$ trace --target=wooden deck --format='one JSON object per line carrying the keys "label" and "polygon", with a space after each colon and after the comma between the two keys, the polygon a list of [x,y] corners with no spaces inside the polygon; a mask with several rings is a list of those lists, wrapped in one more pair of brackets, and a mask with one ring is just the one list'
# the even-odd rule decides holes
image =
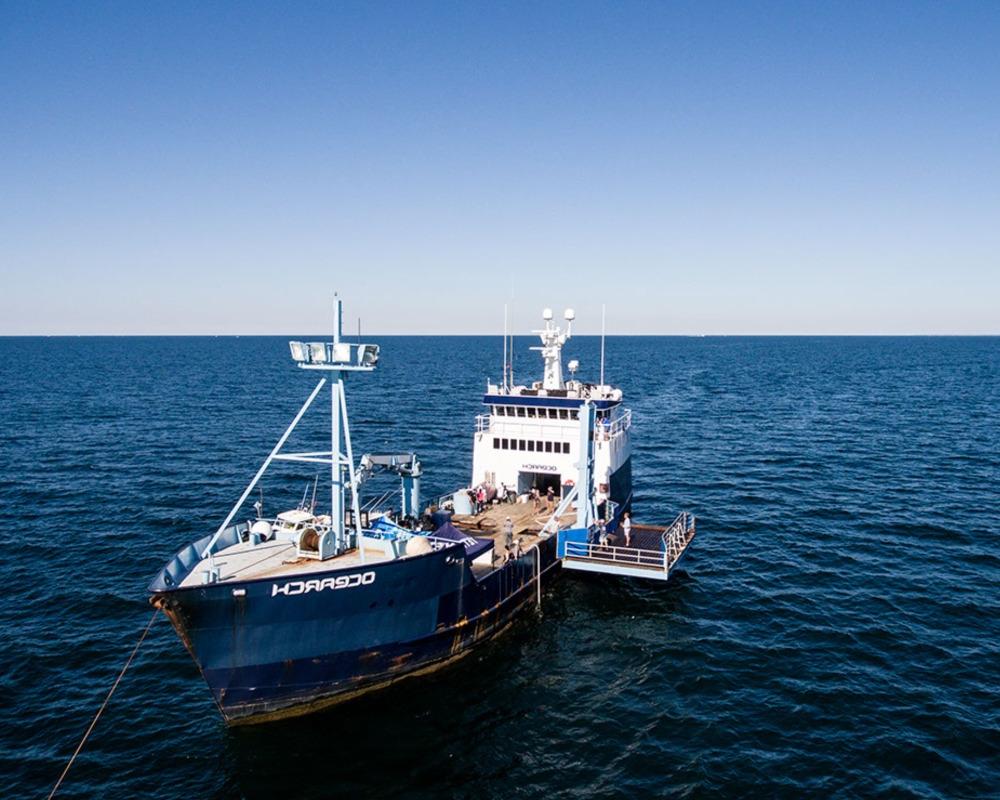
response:
{"label": "wooden deck", "polygon": [[[326,561],[298,557],[294,543],[283,541],[271,541],[257,545],[241,542],[219,551],[214,557],[214,565],[219,571],[219,582],[303,574],[358,565],[362,563],[358,550],[351,550]],[[179,585],[183,587],[203,584],[203,572],[209,568],[211,559],[206,558],[201,561]],[[365,548],[365,563],[376,563],[388,560],[387,556],[381,551]]]}
{"label": "wooden deck", "polygon": [[[543,500],[537,512],[531,502],[523,503],[501,503],[490,506],[478,515],[454,515],[452,520],[453,524],[474,536],[494,538],[494,558],[498,560],[503,557],[505,546],[503,528],[505,520],[509,516],[513,524],[513,532],[515,540],[520,539],[524,548],[528,548],[539,540],[539,533],[552,515]],[[558,521],[560,528],[572,527],[576,519],[576,512],[571,510],[563,514]]]}
{"label": "wooden deck", "polygon": [[[203,559],[182,581],[181,586],[202,585],[204,573],[213,564],[219,571],[219,582],[226,582],[304,574],[360,565],[362,561],[357,550],[351,550],[326,561],[298,557],[294,544],[286,541],[271,541],[256,545],[243,541],[217,552],[213,559]],[[511,517],[515,537],[525,549],[536,543],[542,528],[551,517],[544,500],[536,511],[532,503],[496,504],[478,515],[454,515],[453,524],[473,536],[494,539],[494,561],[503,560],[505,546],[503,528],[506,517]],[[372,564],[389,560],[389,556],[378,550],[365,548],[365,563]],[[575,511],[564,513],[559,521],[559,528],[571,527],[575,522]]]}

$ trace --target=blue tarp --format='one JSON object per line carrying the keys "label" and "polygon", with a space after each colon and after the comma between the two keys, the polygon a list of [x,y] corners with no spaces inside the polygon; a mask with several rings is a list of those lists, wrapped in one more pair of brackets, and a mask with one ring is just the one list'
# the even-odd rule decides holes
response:
{"label": "blue tarp", "polygon": [[460,542],[465,546],[467,555],[473,559],[493,548],[493,539],[473,537],[455,527],[449,521],[437,529],[430,535],[436,539]]}

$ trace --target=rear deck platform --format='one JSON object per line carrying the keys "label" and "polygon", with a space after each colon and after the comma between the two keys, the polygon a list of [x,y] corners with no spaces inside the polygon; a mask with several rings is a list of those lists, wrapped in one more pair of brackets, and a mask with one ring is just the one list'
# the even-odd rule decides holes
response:
{"label": "rear deck platform", "polygon": [[655,526],[632,524],[631,542],[627,546],[621,533],[609,535],[607,545],[594,540],[592,532],[588,532],[586,539],[568,537],[560,543],[559,551],[563,558],[563,566],[567,569],[629,577],[635,577],[666,581],[675,567],[680,563],[695,535],[695,517],[683,512],[668,526]]}

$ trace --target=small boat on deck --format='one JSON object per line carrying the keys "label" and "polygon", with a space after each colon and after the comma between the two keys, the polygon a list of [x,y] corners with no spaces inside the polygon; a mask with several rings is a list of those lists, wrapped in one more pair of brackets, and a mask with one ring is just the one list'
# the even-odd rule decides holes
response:
{"label": "small boat on deck", "polygon": [[[621,531],[632,502],[630,412],[623,407],[621,389],[575,380],[577,362],[569,362],[571,380],[562,378],[561,348],[570,335],[573,312],[566,312],[567,331],[556,328],[548,311],[540,335],[545,377],[530,385],[515,385],[506,355],[501,384],[489,384],[483,401],[490,411],[476,420],[472,482],[420,510],[421,464],[415,453],[369,453],[354,461],[344,388],[346,375],[373,372],[381,356],[378,345],[344,342],[341,333],[341,302],[337,299],[332,342],[290,342],[291,356],[299,368],[323,376],[218,529],[184,547],[157,573],[149,587],[151,603],[164,611],[200,670],[226,723],[237,724],[302,714],[449,664],[507,628],[525,609],[541,600],[541,586],[561,568],[665,580],[683,557],[695,533],[694,517],[684,514],[662,529],[633,524],[628,538]],[[318,510],[315,486],[298,507],[267,516],[260,501],[253,504],[255,518],[237,521],[269,466],[279,460],[329,468],[330,508]],[[285,453],[283,445],[324,388],[330,392],[330,449]],[[367,483],[383,472],[399,478],[399,507],[363,502]]]}

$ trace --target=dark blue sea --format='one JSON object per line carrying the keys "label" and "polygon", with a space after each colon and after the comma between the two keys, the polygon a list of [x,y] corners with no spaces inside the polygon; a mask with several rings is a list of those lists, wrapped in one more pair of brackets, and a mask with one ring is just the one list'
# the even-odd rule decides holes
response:
{"label": "dark blue sea", "polygon": [[[665,586],[565,574],[545,591],[542,610],[457,665],[311,717],[227,731],[192,661],[164,618],[156,623],[58,796],[82,798],[428,798],[837,797],[987,798],[1000,796],[1000,338],[624,338],[608,340],[608,377],[621,385],[634,412],[636,519],[663,524],[684,508],[698,515],[698,535],[683,567]],[[0,699],[0,798],[46,796],[150,616],[145,588],[155,571],[182,545],[215,529],[310,390],[314,377],[292,367],[284,338],[0,338],[0,345]],[[473,422],[487,378],[499,375],[501,340],[475,337],[372,337],[384,347],[380,370],[347,384],[355,450],[414,449],[424,462],[426,496],[469,482]],[[264,478],[267,507],[296,504],[313,475],[284,464]],[[596,378],[598,340],[579,336],[567,345],[566,357],[581,359],[581,377]],[[328,417],[320,406],[291,444],[325,442]],[[517,378],[540,378],[540,359],[518,340]]]}

